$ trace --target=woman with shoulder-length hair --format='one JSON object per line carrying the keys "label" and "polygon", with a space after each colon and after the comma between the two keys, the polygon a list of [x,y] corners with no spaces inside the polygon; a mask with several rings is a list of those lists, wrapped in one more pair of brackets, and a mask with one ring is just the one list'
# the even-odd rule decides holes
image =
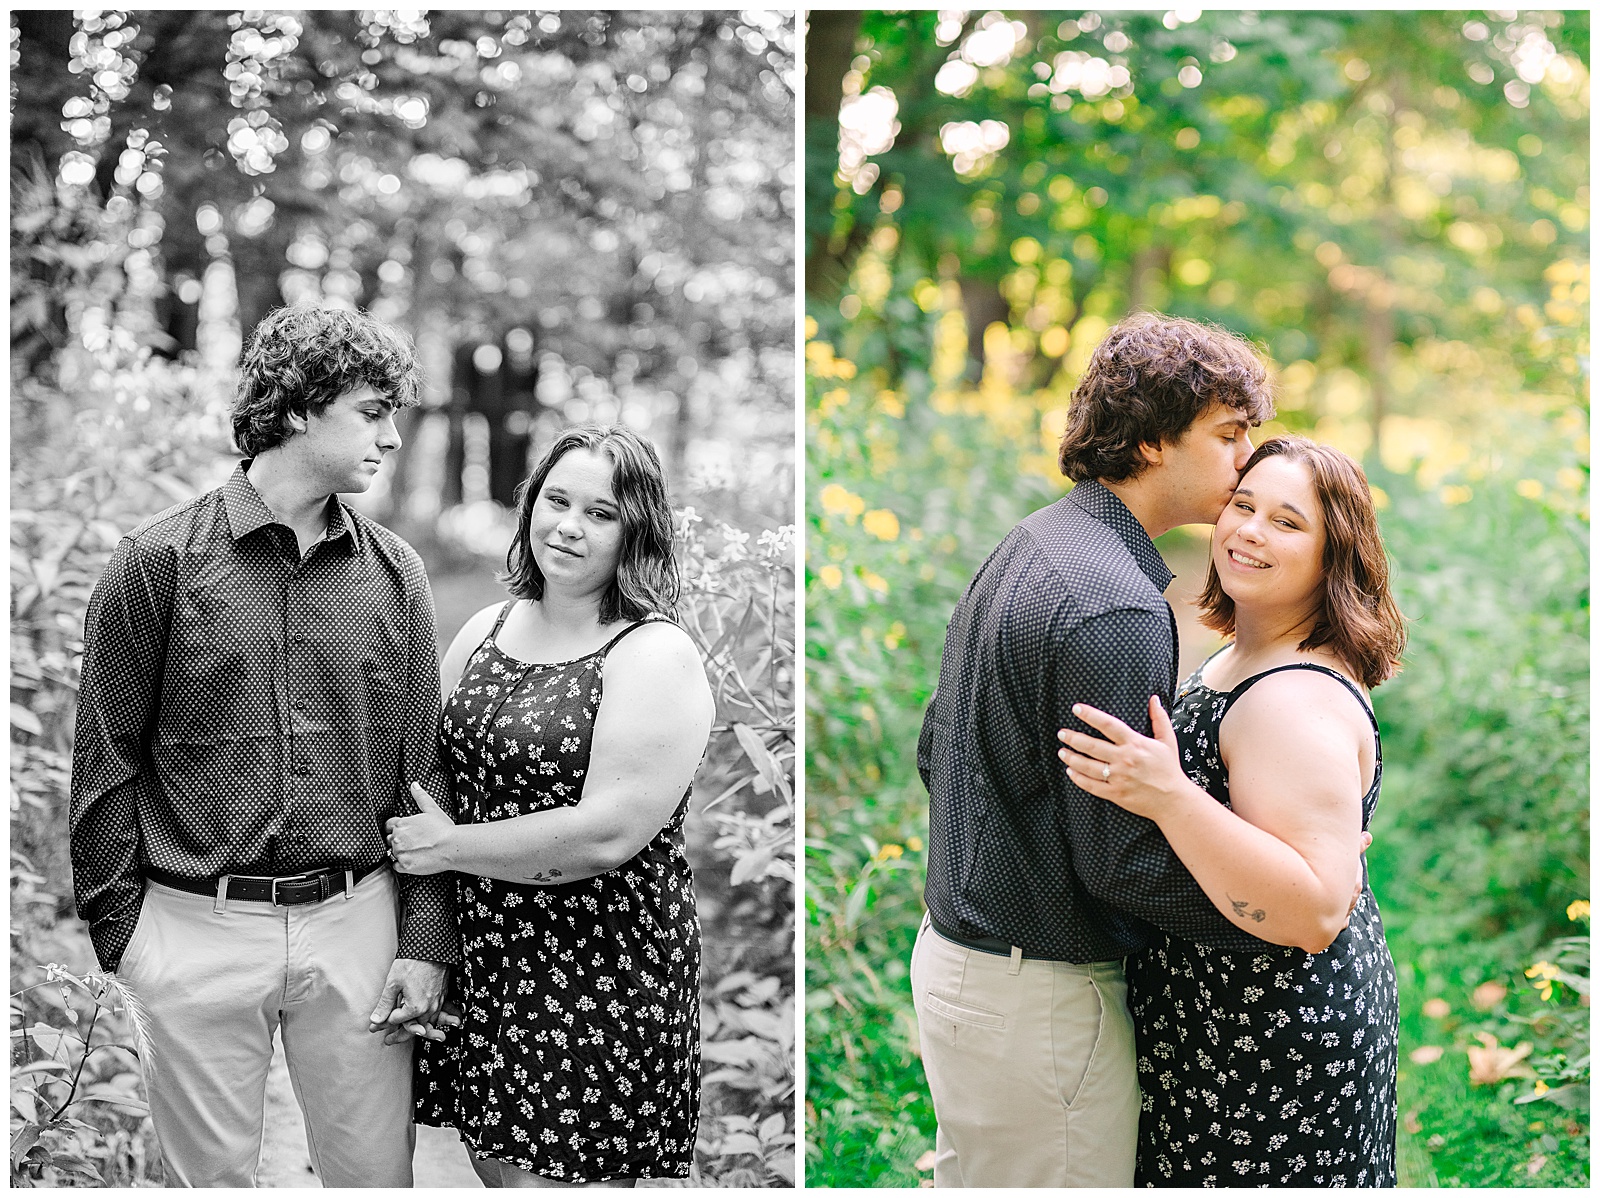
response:
{"label": "woman with shoulder-length hair", "polygon": [[682,833],[691,782],[708,740],[714,705],[701,660],[689,636],[671,620],[679,592],[666,480],[650,443],[622,426],[587,426],[562,433],[523,485],[505,580],[514,598],[472,616],[445,654],[442,744],[454,784],[455,822],[420,792],[421,815],[392,821],[389,842],[397,871],[419,874],[456,870],[463,964],[453,992],[462,1020],[441,1043],[419,1043],[415,1079],[418,1122],[457,1128],[485,1185],[630,1184],[642,1177],[687,1177],[696,1140],[699,1082],[699,926]]}
{"label": "woman with shoulder-length hair", "polygon": [[1245,953],[1168,935],[1128,961],[1129,1006],[1134,1018],[1142,1105],[1135,1183],[1152,1186],[1394,1186],[1398,1014],[1395,973],[1361,859],[1382,779],[1381,747],[1367,692],[1396,673],[1405,638],[1403,619],[1389,591],[1388,566],[1366,477],[1350,457],[1300,436],[1269,439],[1254,452],[1213,534],[1209,579],[1199,601],[1206,625],[1233,638],[1181,686],[1170,719],[1152,699],[1153,739],[1090,707],[1077,713],[1107,740],[1063,730],[1061,755],[1078,786],[1154,822],[1218,910],[1261,942]]}

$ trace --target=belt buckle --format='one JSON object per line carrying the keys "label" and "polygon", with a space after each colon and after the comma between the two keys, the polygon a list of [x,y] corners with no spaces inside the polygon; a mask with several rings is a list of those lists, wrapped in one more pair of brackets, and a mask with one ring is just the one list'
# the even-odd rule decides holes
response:
{"label": "belt buckle", "polygon": [[270,895],[270,904],[275,907],[282,905],[293,905],[288,903],[280,904],[277,896],[279,885],[295,885],[318,881],[317,877],[309,874],[303,874],[286,877],[276,877],[272,879]]}

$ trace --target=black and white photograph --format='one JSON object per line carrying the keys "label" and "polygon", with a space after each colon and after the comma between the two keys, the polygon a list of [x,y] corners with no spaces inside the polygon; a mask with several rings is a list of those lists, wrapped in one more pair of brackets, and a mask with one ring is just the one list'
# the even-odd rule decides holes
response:
{"label": "black and white photograph", "polygon": [[10,13],[11,157],[11,1185],[19,1187],[794,1187],[796,1182],[796,415],[797,29],[793,10],[59,10]]}

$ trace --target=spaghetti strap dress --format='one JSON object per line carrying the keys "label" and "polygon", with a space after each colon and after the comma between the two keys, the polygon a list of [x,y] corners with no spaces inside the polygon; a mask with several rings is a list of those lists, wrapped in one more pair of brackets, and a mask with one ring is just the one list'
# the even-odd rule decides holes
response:
{"label": "spaghetti strap dress", "polygon": [[[605,873],[566,884],[530,885],[456,874],[463,962],[452,978],[453,1000],[462,1007],[462,1023],[441,1042],[416,1040],[414,1087],[417,1122],[456,1129],[472,1151],[564,1183],[690,1175],[699,1111],[699,924],[682,831],[689,798],[687,791],[668,822],[634,858]],[[657,616],[629,625],[594,653],[563,663],[528,663],[500,651],[495,639],[513,603],[507,603],[444,706],[440,735],[454,783],[458,822],[484,823],[575,805],[582,797],[606,656],[619,641]]]}
{"label": "spaghetti strap dress", "polygon": [[[1256,952],[1227,951],[1169,935],[1127,961],[1129,1007],[1134,1021],[1142,1103],[1135,1184],[1142,1186],[1338,1186],[1393,1187],[1396,1183],[1397,982],[1375,899],[1365,883],[1348,925],[1328,948],[1316,954],[1262,942]],[[1185,771],[1224,806],[1230,806],[1227,773],[1218,748],[1220,725],[1232,703],[1263,678],[1288,668],[1321,671],[1347,686],[1368,714],[1376,740],[1379,727],[1363,694],[1341,673],[1310,663],[1297,663],[1256,674],[1225,694],[1203,686],[1199,669],[1180,687],[1172,715]],[[1367,828],[1378,799],[1383,769],[1380,742],[1372,785],[1362,800],[1362,828]]]}

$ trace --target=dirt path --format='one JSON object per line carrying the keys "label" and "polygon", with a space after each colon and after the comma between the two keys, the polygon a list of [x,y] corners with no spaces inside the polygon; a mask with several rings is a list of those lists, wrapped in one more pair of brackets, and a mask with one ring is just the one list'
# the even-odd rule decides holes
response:
{"label": "dirt path", "polygon": [[[304,1128],[280,1044],[275,1044],[275,1054],[269,1076],[265,1133],[257,1180],[260,1188],[320,1188],[320,1183],[311,1169]],[[414,1185],[419,1188],[483,1188],[455,1132],[419,1125],[414,1156]]]}

